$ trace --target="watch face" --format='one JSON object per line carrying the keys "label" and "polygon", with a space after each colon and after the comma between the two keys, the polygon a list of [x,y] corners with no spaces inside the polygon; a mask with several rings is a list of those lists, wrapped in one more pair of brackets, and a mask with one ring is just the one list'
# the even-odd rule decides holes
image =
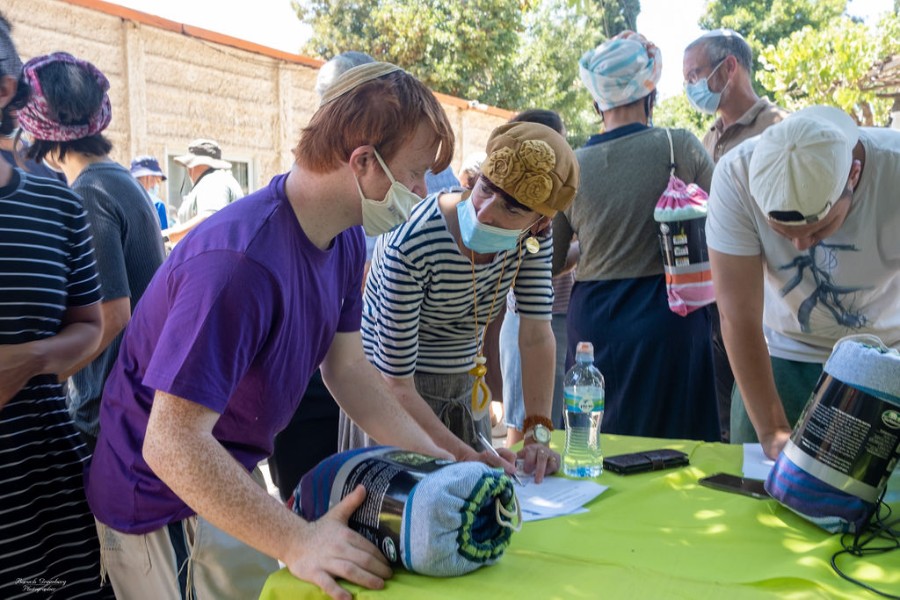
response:
{"label": "watch face", "polygon": [[534,438],[536,441],[542,444],[548,444],[551,438],[549,430],[545,426],[541,425],[536,425],[533,430]]}

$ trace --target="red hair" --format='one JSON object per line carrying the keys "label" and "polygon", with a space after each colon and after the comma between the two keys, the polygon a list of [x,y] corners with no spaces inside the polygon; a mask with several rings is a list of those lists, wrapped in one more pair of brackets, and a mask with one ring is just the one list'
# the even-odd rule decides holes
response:
{"label": "red hair", "polygon": [[298,164],[314,172],[325,173],[335,170],[344,162],[348,162],[352,152],[360,146],[373,145],[386,160],[390,160],[407,141],[411,139],[421,124],[429,125],[439,145],[439,150],[431,169],[435,173],[442,171],[449,165],[453,154],[455,138],[451,125],[442,107],[429,89],[413,76],[403,71],[395,71],[360,85],[319,108],[303,131],[298,145],[293,151]]}

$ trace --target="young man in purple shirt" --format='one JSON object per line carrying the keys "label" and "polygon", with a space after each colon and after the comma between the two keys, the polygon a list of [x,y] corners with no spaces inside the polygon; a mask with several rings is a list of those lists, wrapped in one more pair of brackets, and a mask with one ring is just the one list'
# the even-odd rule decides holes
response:
{"label": "young man in purple shirt", "polygon": [[393,65],[374,63],[351,69],[336,81],[302,135],[291,172],[274,178],[268,187],[216,213],[183,240],[158,272],[136,309],[103,395],[100,438],[86,478],[88,498],[97,521],[106,566],[118,597],[133,599],[171,597],[255,598],[279,558],[295,575],[318,585],[333,598],[351,598],[335,581],[338,577],[369,588],[380,588],[392,572],[377,548],[347,527],[347,519],[364,499],[365,489],[358,488],[318,522],[305,522],[267,494],[249,473],[271,452],[274,435],[288,423],[311,375],[319,365],[330,391],[354,420],[380,441],[437,456],[449,457],[401,407],[363,354],[360,336],[362,271],[365,255],[361,223],[369,234],[379,234],[403,222],[425,189],[424,172],[444,169],[452,156],[454,139],[449,121],[431,92],[413,77]]}

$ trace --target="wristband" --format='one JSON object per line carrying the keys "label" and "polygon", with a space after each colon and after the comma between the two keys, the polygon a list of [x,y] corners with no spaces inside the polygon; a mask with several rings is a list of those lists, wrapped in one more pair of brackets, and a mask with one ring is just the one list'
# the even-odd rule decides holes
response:
{"label": "wristband", "polygon": [[554,429],[551,419],[540,415],[530,415],[525,418],[523,425],[523,432],[526,432],[538,424],[544,425],[548,430],[553,431]]}

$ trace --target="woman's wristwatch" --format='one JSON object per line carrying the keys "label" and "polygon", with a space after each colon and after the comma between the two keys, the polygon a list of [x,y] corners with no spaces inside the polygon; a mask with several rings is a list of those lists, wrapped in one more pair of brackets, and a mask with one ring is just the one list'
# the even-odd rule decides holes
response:
{"label": "woman's wristwatch", "polygon": [[523,426],[524,430],[524,439],[526,443],[533,441],[533,442],[541,444],[545,446],[549,446],[551,437],[550,433],[553,429],[551,420],[542,416],[530,416],[525,419]]}

